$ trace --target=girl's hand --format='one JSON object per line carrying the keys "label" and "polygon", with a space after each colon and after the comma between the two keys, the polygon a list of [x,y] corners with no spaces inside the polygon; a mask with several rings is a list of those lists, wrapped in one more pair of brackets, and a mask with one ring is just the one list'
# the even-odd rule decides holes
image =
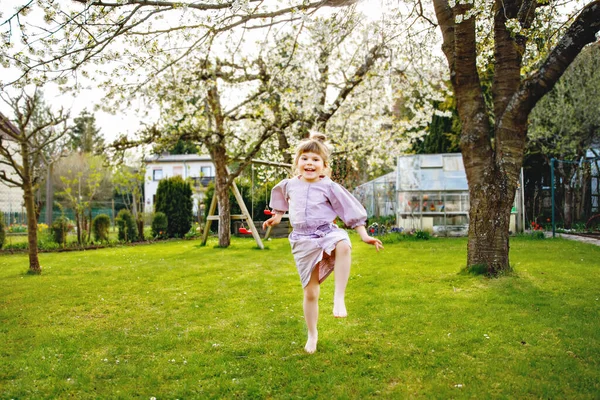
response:
{"label": "girl's hand", "polygon": [[276,214],[267,220],[263,222],[262,226],[263,230],[266,230],[267,227],[276,225],[280,223],[283,216],[283,214]]}
{"label": "girl's hand", "polygon": [[384,248],[384,246],[382,244],[381,240],[378,239],[367,235],[368,236],[362,237],[361,237],[364,242],[371,245],[375,246],[377,251],[379,252],[379,250]]}
{"label": "girl's hand", "polygon": [[365,227],[366,226],[357,226],[355,229],[356,231],[360,236],[363,241],[364,242],[368,244],[373,245],[375,246],[377,251],[384,248],[381,241],[379,239],[369,236]]}

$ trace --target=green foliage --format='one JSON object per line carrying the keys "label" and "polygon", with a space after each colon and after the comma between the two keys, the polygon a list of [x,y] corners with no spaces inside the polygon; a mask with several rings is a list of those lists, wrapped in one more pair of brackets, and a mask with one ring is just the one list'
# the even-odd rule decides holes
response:
{"label": "green foliage", "polygon": [[201,229],[200,225],[196,222],[197,223],[194,223],[190,230],[184,237],[186,239],[193,239],[201,236]]}
{"label": "green foliage", "polygon": [[[60,244],[56,242],[53,234],[48,230],[38,234],[38,242],[37,246],[39,251],[53,251],[58,250],[65,247],[64,244]],[[26,250],[28,247],[28,242],[23,243]]]}
{"label": "green foliage", "polygon": [[90,114],[85,108],[81,113],[79,117],[74,118],[75,125],[73,126],[70,134],[71,138],[70,143],[72,149],[87,153],[101,154],[104,146],[104,138],[95,124],[96,122],[94,114]]}
{"label": "green foliage", "polygon": [[178,140],[169,151],[169,154],[177,155],[178,154],[199,154],[199,147],[195,142],[179,139]]}
{"label": "green foliage", "polygon": [[118,230],[118,239],[122,241],[129,242],[134,242],[138,240],[138,232],[137,228],[136,223],[131,213],[127,209],[123,209],[119,211],[119,212],[115,220],[117,224]]}
{"label": "green foliage", "polygon": [[424,240],[429,240],[431,237],[430,233],[426,231],[418,230],[417,229],[414,234],[415,239]]}
{"label": "green foliage", "polygon": [[168,219],[165,213],[159,211],[154,214],[152,219],[151,228],[152,236],[155,238],[159,238],[163,239],[167,237]]}
{"label": "green foliage", "polygon": [[566,70],[553,89],[540,100],[532,111],[530,117],[530,126],[528,130],[529,142],[529,150],[534,151],[538,150],[548,158],[553,157],[560,159],[579,159],[591,145],[597,137],[598,126],[600,126],[600,98],[598,94],[600,90],[600,44],[596,43],[585,48]]}
{"label": "green foliage", "polygon": [[67,239],[67,235],[73,227],[72,223],[66,216],[60,216],[54,220],[50,228],[54,240],[57,244],[64,245]]}
{"label": "green foliage", "polygon": [[193,215],[193,206],[192,191],[190,183],[178,176],[160,180],[157,190],[156,197],[155,212],[161,212],[165,214],[168,220],[167,237],[183,237],[190,229],[192,225]]}
{"label": "green foliage", "polygon": [[4,218],[1,212],[0,215],[0,250],[3,247],[6,235],[4,219]]}
{"label": "green foliage", "polygon": [[377,237],[382,241],[383,244],[393,244],[398,243],[404,241],[412,241],[429,240],[433,237],[426,231],[416,230],[418,231],[393,231]]}
{"label": "green foliage", "polygon": [[110,217],[105,214],[99,214],[94,218],[92,227],[93,229],[94,239],[97,241],[108,241],[109,229],[111,224]]}
{"label": "green foliage", "polygon": [[428,134],[420,141],[413,142],[412,150],[417,154],[427,154],[450,153],[460,152],[459,139],[460,141],[461,126],[456,107],[456,101],[453,97],[449,97],[443,102],[434,102],[434,108],[438,111],[433,114],[429,128]]}

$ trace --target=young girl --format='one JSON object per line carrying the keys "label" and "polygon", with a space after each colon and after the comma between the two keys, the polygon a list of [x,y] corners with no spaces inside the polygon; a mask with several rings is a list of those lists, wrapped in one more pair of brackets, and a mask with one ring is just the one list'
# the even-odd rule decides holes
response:
{"label": "young girl", "polygon": [[263,229],[280,223],[284,213],[288,211],[293,230],[289,237],[292,251],[304,290],[303,310],[308,332],[308,338],[305,348],[305,352],[312,353],[316,352],[318,337],[317,326],[320,285],[335,268],[335,287],[333,315],[339,318],[346,318],[345,291],[349,277],[351,261],[351,243],[346,231],[337,227],[333,222],[337,216],[348,226],[355,229],[363,241],[376,247],[378,252],[383,246],[381,241],[368,235],[365,226],[367,216],[364,207],[345,189],[324,174],[329,164],[329,150],[326,144],[324,135],[316,133],[298,145],[294,162],[294,177],[280,182],[272,190],[270,206],[276,214],[263,223]]}

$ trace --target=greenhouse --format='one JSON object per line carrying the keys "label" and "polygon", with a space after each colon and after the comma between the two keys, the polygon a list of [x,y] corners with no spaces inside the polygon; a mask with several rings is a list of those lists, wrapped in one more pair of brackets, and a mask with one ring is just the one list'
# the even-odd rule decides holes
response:
{"label": "greenhouse", "polygon": [[[423,230],[440,236],[466,236],[468,229],[469,195],[467,181],[461,153],[449,154],[409,155],[398,157],[396,170],[357,187],[355,194],[365,207],[370,218],[389,221],[393,220],[392,226],[404,230]],[[510,230],[514,232],[516,228],[522,229],[522,214],[517,211],[522,209],[522,195],[520,189],[517,194],[511,217]]]}

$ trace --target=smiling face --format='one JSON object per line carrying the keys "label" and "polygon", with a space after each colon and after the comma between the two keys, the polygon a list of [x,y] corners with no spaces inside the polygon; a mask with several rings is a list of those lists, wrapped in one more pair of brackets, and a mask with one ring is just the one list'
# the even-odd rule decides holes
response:
{"label": "smiling face", "polygon": [[305,152],[300,155],[297,162],[297,169],[301,175],[301,179],[307,182],[317,182],[324,175],[325,165],[324,161],[321,155],[311,152]]}

